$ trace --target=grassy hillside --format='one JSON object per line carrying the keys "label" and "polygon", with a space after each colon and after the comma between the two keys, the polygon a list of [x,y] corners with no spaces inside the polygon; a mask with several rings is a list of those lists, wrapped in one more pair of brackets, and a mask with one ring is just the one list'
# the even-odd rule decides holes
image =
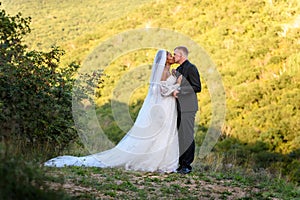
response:
{"label": "grassy hillside", "polygon": [[[49,49],[52,44],[60,46],[67,51],[62,62],[69,62],[74,59],[81,63],[102,42],[121,32],[139,28],[152,27],[165,28],[186,35],[205,49],[212,59],[221,75],[226,93],[226,119],[222,133],[222,140],[217,147],[220,151],[227,152],[247,144],[250,148],[229,156],[243,158],[246,153],[258,153],[262,150],[269,153],[258,158],[260,162],[266,160],[273,162],[278,161],[276,155],[296,155],[295,161],[291,167],[299,163],[300,133],[299,121],[300,117],[300,32],[300,4],[298,0],[282,1],[275,1],[251,0],[241,1],[227,0],[217,1],[205,0],[201,1],[195,0],[183,1],[139,1],[135,0],[127,1],[116,0],[112,1],[71,0],[61,1],[56,0],[46,1],[5,0],[1,3],[8,13],[14,14],[20,12],[32,18],[32,32],[25,40],[31,49]],[[126,133],[119,129],[114,122],[110,108],[110,101],[112,93],[119,79],[133,68],[143,65],[151,65],[155,50],[151,49],[143,49],[123,55],[114,60],[105,72],[104,83],[98,92],[101,96],[96,100],[99,107],[97,111],[103,120],[100,122],[115,143]],[[210,123],[211,117],[211,100],[204,77],[202,77],[204,89],[199,98],[200,111],[197,116],[198,129],[196,138],[199,146]],[[134,92],[131,97],[130,107],[134,119],[148,88],[144,86]],[[255,161],[251,160],[247,165],[252,165]],[[174,47],[180,45],[174,40]],[[127,81],[136,81],[138,78]],[[299,170],[294,172],[299,175]],[[190,57],[192,63],[194,58]]]}
{"label": "grassy hillside", "polygon": [[79,37],[93,33],[97,30],[102,29],[103,25],[111,21],[127,15],[141,5],[149,1],[124,1],[118,0],[112,1],[106,0],[96,1],[86,0],[88,1],[77,0],[73,1],[69,0],[61,1],[57,0],[45,1],[41,0],[21,1],[2,1],[4,9],[13,14],[20,12],[26,17],[30,16],[32,19],[32,32],[27,41],[31,48],[36,49],[45,49],[49,48],[53,45],[57,45],[74,49],[78,49],[78,47],[73,45],[74,41],[78,39]]}

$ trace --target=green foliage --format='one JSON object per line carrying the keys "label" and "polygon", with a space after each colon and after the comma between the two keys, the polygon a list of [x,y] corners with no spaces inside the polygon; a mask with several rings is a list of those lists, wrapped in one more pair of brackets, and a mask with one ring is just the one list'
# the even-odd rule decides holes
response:
{"label": "green foliage", "polygon": [[233,138],[226,138],[218,143],[215,147],[214,151],[221,154],[223,158],[222,162],[224,166],[237,166],[242,167],[249,170],[250,169],[256,172],[263,170],[267,170],[270,174],[276,177],[282,176],[286,178],[291,181],[300,183],[299,174],[300,167],[299,162],[300,157],[299,150],[294,151],[289,154],[285,155],[279,153],[273,152],[267,142],[257,142],[253,144],[242,143],[238,140]]}
{"label": "green foliage", "polygon": [[[111,111],[111,103],[113,102],[109,102],[99,107],[97,107],[97,114],[100,120],[99,121],[100,125],[103,129],[104,132],[110,140],[116,144],[123,138],[126,133],[125,131],[120,129],[117,124],[114,120],[113,114]],[[130,111],[132,121],[135,121],[142,104],[142,102],[138,102],[134,104],[130,104],[129,109],[129,113]],[[127,105],[123,103],[118,102],[114,102],[119,108],[122,107],[127,107]],[[127,127],[130,128],[130,125]]]}
{"label": "green foliage", "polygon": [[39,143],[51,142],[59,149],[65,148],[68,143],[76,138],[71,112],[72,86],[74,81],[73,77],[79,66],[73,63],[63,68],[59,66],[60,58],[64,52],[57,47],[53,47],[50,52],[28,51],[23,42],[23,37],[30,32],[29,24],[31,18],[22,18],[21,14],[11,17],[1,10],[0,14],[1,18],[0,45],[0,63],[0,92],[1,96],[0,103],[0,126],[3,136],[7,139],[20,138],[29,145],[35,145]]}
{"label": "green foliage", "polygon": [[26,161],[21,157],[10,156],[9,158],[3,156],[1,152],[0,165],[0,177],[1,175],[0,184],[0,199],[4,200],[19,199],[25,199],[30,200],[43,199],[47,200],[58,199],[72,199],[60,190],[56,191],[51,190],[45,182],[47,178],[44,173],[39,167],[33,159],[30,163]]}

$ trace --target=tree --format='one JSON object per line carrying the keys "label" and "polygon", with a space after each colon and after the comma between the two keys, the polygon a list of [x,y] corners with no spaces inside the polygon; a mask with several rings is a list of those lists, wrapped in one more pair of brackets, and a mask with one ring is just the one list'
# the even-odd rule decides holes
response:
{"label": "tree", "polygon": [[23,44],[23,37],[30,32],[30,18],[22,18],[20,13],[13,17],[6,14],[5,10],[1,10],[0,15],[0,116],[1,138],[5,140],[20,139],[25,144],[33,145],[39,142],[50,142],[60,149],[64,147],[71,141],[77,138],[72,117],[72,88],[74,80],[74,76],[79,66],[73,63],[63,67],[59,66],[60,62],[60,58],[65,52],[57,47],[53,47],[49,52],[32,51],[28,51],[27,46]]}

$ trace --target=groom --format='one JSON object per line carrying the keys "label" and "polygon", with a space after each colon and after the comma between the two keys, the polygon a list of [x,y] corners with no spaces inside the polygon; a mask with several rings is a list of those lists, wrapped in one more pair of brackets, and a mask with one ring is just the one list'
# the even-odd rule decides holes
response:
{"label": "groom", "polygon": [[189,174],[192,170],[191,164],[194,159],[195,150],[194,129],[195,115],[198,109],[198,102],[196,93],[201,92],[201,87],[200,76],[196,66],[189,62],[188,57],[188,49],[184,46],[179,46],[174,49],[174,58],[175,62],[181,65],[175,70],[172,72],[177,76],[183,75],[182,83],[178,89],[173,92],[173,96],[176,97],[177,102],[177,106],[178,116],[177,123],[179,142],[179,167],[176,172],[183,174]]}

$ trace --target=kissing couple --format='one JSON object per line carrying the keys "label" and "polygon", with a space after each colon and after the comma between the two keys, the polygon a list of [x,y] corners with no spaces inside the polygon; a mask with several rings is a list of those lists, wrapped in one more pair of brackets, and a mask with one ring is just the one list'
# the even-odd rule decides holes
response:
{"label": "kissing couple", "polygon": [[[189,62],[188,57],[188,49],[184,46],[179,46],[174,49],[174,55],[165,50],[158,50],[153,61],[149,85],[148,93],[138,114],[133,126],[117,145],[111,149],[98,153],[86,156],[78,157],[66,155],[53,158],[44,163],[45,166],[57,167],[72,166],[78,166],[108,168],[120,167],[129,170],[152,172],[163,172],[168,173],[175,172],[183,174],[191,173],[192,169],[191,165],[194,159],[195,150],[194,133],[194,128],[195,116],[198,109],[198,102],[196,93],[201,91],[200,75],[195,65]],[[176,70],[170,71],[171,64],[179,64]]]}

